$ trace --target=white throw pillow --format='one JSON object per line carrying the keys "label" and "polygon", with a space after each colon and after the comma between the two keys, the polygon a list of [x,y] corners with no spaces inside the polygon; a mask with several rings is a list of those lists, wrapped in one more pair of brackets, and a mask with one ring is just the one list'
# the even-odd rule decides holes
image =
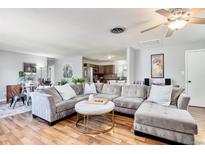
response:
{"label": "white throw pillow", "polygon": [[84,92],[84,94],[96,94],[97,93],[95,84],[93,83],[90,84],[90,85],[87,83],[85,83]]}
{"label": "white throw pillow", "polygon": [[151,88],[149,98],[146,100],[151,101],[152,101],[156,103],[160,103],[159,104],[167,106],[170,105],[171,99],[172,88],[174,87],[170,86],[164,86],[152,85]]}
{"label": "white throw pillow", "polygon": [[55,86],[56,89],[62,97],[64,101],[65,100],[68,100],[76,96],[76,94],[74,90],[73,91],[73,87],[72,89],[69,84],[66,84],[62,86]]}

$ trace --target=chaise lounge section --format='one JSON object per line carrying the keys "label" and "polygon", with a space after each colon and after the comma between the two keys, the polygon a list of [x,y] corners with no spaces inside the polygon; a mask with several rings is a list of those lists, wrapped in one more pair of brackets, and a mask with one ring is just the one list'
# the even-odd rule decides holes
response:
{"label": "chaise lounge section", "polygon": [[151,102],[145,101],[139,108],[136,112],[135,114],[134,125],[135,134],[138,135],[143,135],[140,133],[148,134],[152,136],[153,136],[165,139],[178,143],[185,144],[194,144],[194,137],[197,133],[197,125],[195,121],[191,115],[187,110],[180,109],[167,106],[158,105],[158,104]]}

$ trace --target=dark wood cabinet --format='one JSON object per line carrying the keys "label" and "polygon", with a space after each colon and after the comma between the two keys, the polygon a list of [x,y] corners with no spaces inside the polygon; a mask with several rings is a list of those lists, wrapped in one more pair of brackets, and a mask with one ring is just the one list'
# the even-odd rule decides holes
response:
{"label": "dark wood cabinet", "polygon": [[99,81],[102,82],[107,83],[107,80],[117,80],[118,78],[117,79],[117,74],[115,74],[115,65],[98,65],[86,63],[85,62],[83,66],[86,67],[92,67],[93,69],[93,81],[95,82]]}
{"label": "dark wood cabinet", "polygon": [[91,64],[88,66],[93,68],[93,74],[98,74],[99,72],[99,66],[97,65]]}
{"label": "dark wood cabinet", "polygon": [[103,65],[99,65],[99,74],[104,74],[104,66]]}
{"label": "dark wood cabinet", "polygon": [[115,74],[115,69],[114,65],[105,65],[104,68],[104,74]]}
{"label": "dark wood cabinet", "polygon": [[20,85],[7,85],[6,90],[6,97],[7,101],[6,99],[7,103],[10,103],[12,99],[12,97],[20,94],[22,89],[22,86]]}

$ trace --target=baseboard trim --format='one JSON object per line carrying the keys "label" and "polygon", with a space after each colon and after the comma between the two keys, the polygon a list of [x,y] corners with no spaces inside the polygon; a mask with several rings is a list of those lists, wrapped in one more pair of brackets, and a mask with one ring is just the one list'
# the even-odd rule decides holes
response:
{"label": "baseboard trim", "polygon": [[0,99],[0,102],[6,102],[6,99]]}

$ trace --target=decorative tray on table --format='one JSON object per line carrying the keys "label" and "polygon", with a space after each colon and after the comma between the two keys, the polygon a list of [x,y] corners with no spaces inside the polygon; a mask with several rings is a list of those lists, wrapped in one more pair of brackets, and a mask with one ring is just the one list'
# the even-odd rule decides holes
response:
{"label": "decorative tray on table", "polygon": [[108,99],[106,98],[92,98],[94,99],[90,99],[86,102],[90,104],[104,105],[108,103]]}

